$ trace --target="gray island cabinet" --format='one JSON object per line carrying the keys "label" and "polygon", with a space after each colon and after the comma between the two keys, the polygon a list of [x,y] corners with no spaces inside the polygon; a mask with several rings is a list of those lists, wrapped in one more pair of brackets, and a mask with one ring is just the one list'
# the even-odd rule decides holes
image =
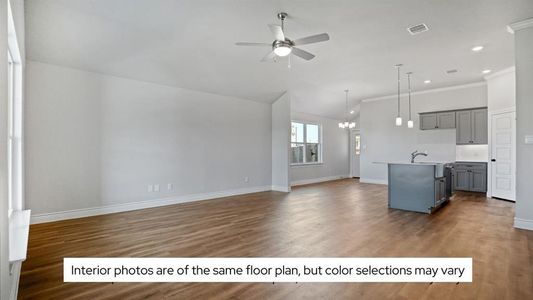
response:
{"label": "gray island cabinet", "polygon": [[388,204],[390,208],[419,212],[428,214],[433,212],[449,200],[446,190],[447,185],[447,181],[444,175],[444,163],[424,163],[388,163]]}

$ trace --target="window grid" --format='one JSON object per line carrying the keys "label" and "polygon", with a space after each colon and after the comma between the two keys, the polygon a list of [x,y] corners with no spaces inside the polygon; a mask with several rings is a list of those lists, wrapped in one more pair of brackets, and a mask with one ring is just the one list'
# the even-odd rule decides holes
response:
{"label": "window grid", "polygon": [[[291,165],[303,165],[322,164],[322,129],[321,124],[297,121],[291,121]],[[309,142],[308,131],[308,126],[316,126],[316,142]],[[298,127],[301,127],[302,135],[302,139],[299,138],[298,133]],[[316,158],[310,158],[308,153],[313,153],[314,151]]]}

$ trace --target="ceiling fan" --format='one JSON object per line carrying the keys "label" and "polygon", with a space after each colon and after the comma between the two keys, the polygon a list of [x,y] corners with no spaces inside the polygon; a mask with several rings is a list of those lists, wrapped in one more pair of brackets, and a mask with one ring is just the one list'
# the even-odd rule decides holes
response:
{"label": "ceiling fan", "polygon": [[287,13],[283,12],[277,14],[278,19],[281,21],[281,26],[270,24],[268,26],[276,39],[271,43],[261,43],[237,42],[236,45],[241,46],[251,46],[270,47],[273,49],[261,60],[262,62],[274,60],[276,56],[280,57],[284,57],[292,53],[293,54],[303,59],[308,60],[312,59],[316,56],[295,46],[297,46],[315,43],[329,40],[329,35],[326,33],[319,34],[293,40],[289,39],[285,34],[284,27],[284,22],[288,15]]}

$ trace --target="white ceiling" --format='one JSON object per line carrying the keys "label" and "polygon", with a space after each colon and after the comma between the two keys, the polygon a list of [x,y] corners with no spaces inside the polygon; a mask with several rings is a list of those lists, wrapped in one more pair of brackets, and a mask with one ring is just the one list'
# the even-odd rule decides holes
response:
{"label": "white ceiling", "polygon": [[[294,110],[342,119],[344,112],[344,89],[350,89],[350,106],[355,106],[361,99],[396,93],[396,76],[394,64],[403,62],[405,71],[413,71],[413,89],[418,90],[481,81],[483,69],[501,70],[513,65],[513,38],[506,30],[506,24],[533,16],[533,0],[347,0],[343,1],[291,0],[187,0],[26,0],[27,59],[84,69],[119,76],[271,103],[286,90],[291,90]],[[292,58],[292,67],[288,69],[286,59],[274,64],[258,62],[270,49],[234,46],[236,41],[271,42],[273,38],[266,25],[279,22],[275,16],[280,10],[290,14],[285,30],[291,39],[324,32],[330,33],[331,41],[300,47],[317,55],[313,61],[303,61],[296,57]],[[425,22],[431,30],[413,37],[407,32],[406,27]],[[486,46],[481,53],[473,53],[470,49],[476,45]],[[459,69],[458,73],[451,75],[444,73],[449,69]],[[423,83],[424,79],[432,79],[430,86]]]}

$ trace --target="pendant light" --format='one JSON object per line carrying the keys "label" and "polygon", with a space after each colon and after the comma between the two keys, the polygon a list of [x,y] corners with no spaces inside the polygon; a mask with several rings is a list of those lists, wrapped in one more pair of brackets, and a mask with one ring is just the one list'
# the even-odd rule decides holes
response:
{"label": "pendant light", "polygon": [[395,123],[397,127],[402,125],[402,119],[400,115],[400,68],[402,65],[403,64],[398,64],[394,66],[398,67],[397,68],[397,110],[397,115]]}
{"label": "pendant light", "polygon": [[411,86],[410,79],[412,72],[409,72],[405,74],[407,74],[408,82],[408,96],[409,114],[409,119],[407,123],[407,127],[410,128],[414,128],[414,123],[411,117]]}
{"label": "pendant light", "polygon": [[345,99],[346,109],[345,114],[346,112],[346,118],[344,122],[342,122],[338,123],[338,127],[342,129],[346,129],[346,128],[350,129],[355,128],[356,124],[355,122],[349,122],[348,120],[349,116],[348,107],[348,94],[349,90],[348,89],[344,91],[346,95]]}

